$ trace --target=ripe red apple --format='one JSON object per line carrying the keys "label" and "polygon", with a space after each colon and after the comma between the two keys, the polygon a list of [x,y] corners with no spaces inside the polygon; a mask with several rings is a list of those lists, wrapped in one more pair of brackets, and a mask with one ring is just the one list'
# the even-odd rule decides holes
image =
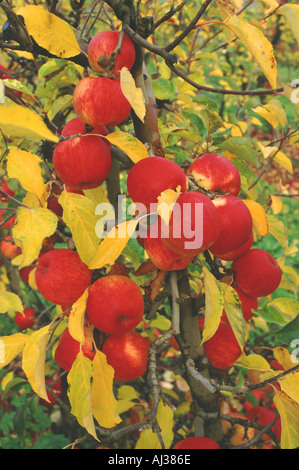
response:
{"label": "ripe red apple", "polygon": [[11,235],[8,235],[4,237],[4,238],[0,243],[0,250],[3,256],[8,259],[11,260],[20,254],[21,254],[21,249],[14,242],[11,237]]}
{"label": "ripe red apple", "polygon": [[[14,195],[15,197],[15,192],[9,187],[7,181],[5,180],[0,187],[6,194],[13,197]],[[1,194],[0,195],[0,200],[3,202],[8,202],[7,198]]]}
{"label": "ripe red apple", "polygon": [[197,157],[187,170],[187,175],[192,175],[198,186],[213,192],[228,193],[235,196],[239,194],[241,186],[241,181],[239,171],[233,162],[222,156],[215,153],[208,153]]}
{"label": "ripe red apple", "polygon": [[86,308],[86,312],[91,323],[98,329],[105,333],[112,335],[118,335],[134,328],[141,322],[144,311],[144,302],[141,290],[135,282],[126,276],[116,275],[107,275],[96,280],[90,287]]}
{"label": "ripe red apple", "polygon": [[[276,415],[274,411],[268,408],[261,406],[255,406],[251,408],[246,412],[246,418],[250,421],[255,420],[260,426],[265,426],[269,424],[273,421],[276,420],[271,429],[275,433],[277,438],[280,440],[281,436],[281,432],[280,419]],[[265,441],[271,438],[266,434],[261,438]],[[278,424],[275,423],[278,421]]]}
{"label": "ripe red apple", "polygon": [[148,351],[150,344],[147,339],[135,331],[128,331],[116,336],[108,336],[103,345],[102,351],[106,356],[108,364],[114,369],[115,373],[114,378],[120,381],[128,381],[136,379],[142,376],[147,371]]}
{"label": "ripe red apple", "polygon": [[248,239],[247,242],[242,245],[238,248],[234,250],[221,254],[217,254],[213,251],[214,256],[224,261],[232,261],[240,256],[245,253],[252,247],[254,239],[253,236],[253,232],[251,232],[251,234]]}
{"label": "ripe red apple", "polygon": [[25,308],[23,313],[19,312],[16,313],[14,320],[16,324],[19,328],[23,330],[24,329],[31,328],[35,322],[36,320],[36,315],[35,311],[31,308]]}
{"label": "ripe red apple", "polygon": [[[255,297],[251,297],[246,294],[242,291],[236,286],[234,286],[234,288],[237,293],[241,303],[243,316],[245,320],[245,321],[249,321],[254,315],[255,314],[251,311],[254,309],[258,308],[258,299]],[[222,317],[222,321],[229,323],[229,321],[226,314],[225,309],[223,309]]]}
{"label": "ripe red apple", "polygon": [[41,399],[41,403],[45,405],[50,407],[55,405],[57,402],[56,396],[59,399],[62,395],[62,391],[61,380],[59,377],[57,380],[50,378],[51,379],[46,379],[46,384],[51,390],[51,392],[47,389],[47,394],[49,401],[47,401],[43,399]]}
{"label": "ripe red apple", "polygon": [[[95,128],[89,128],[77,117],[73,118],[66,123],[63,128],[61,132],[61,135],[65,137],[70,136],[74,136],[78,134],[86,135],[87,134],[97,134],[100,136],[107,136],[109,133],[108,129],[104,126],[99,126]],[[107,145],[111,149],[111,145],[109,141],[104,139],[104,141]]]}
{"label": "ripe red apple", "polygon": [[[167,271],[185,269],[193,260],[194,256],[189,256],[181,255],[171,250],[164,244],[157,232],[157,236],[151,236],[151,228],[149,227],[146,238],[144,240],[144,248],[153,264],[159,269]],[[160,227],[160,222],[156,223]],[[158,232],[159,231],[159,227],[157,227]]]}
{"label": "ripe red apple", "polygon": [[59,248],[48,251],[40,257],[35,273],[36,284],[39,291],[48,301],[59,305],[63,304],[72,305],[83,293],[87,287],[91,284],[92,272],[81,260],[77,252],[67,249]]}
{"label": "ripe red apple", "polygon": [[129,171],[127,179],[127,188],[130,198],[136,203],[144,204],[149,211],[150,207],[150,204],[155,204],[158,202],[157,197],[164,191],[170,189],[176,189],[179,185],[183,193],[188,187],[188,182],[185,174],[181,167],[174,162],[165,158],[155,156],[140,160]]}
{"label": "ripe red apple", "polygon": [[92,340],[89,335],[85,334],[85,343],[81,346],[80,342],[76,341],[70,334],[68,328],[61,333],[54,355],[54,358],[57,365],[66,371],[70,371],[75,360],[77,356],[81,349],[84,355],[91,360],[93,360],[95,353]]}
{"label": "ripe red apple", "polygon": [[28,284],[30,272],[37,266],[38,260],[36,260],[32,262],[32,265],[28,266],[25,267],[20,269],[19,274],[23,282],[27,283]]}
{"label": "ripe red apple", "polygon": [[[239,357],[243,353],[238,343],[234,333],[230,325],[221,321],[219,326],[215,334],[209,339],[203,343],[206,355],[209,360],[209,363],[214,367],[220,369],[226,369],[230,368],[233,364]],[[200,329],[202,330],[204,325],[204,318],[205,317],[201,316],[198,321]]]}
{"label": "ripe red apple", "polygon": [[251,214],[249,210],[242,200],[235,196],[229,195],[217,198],[213,200],[215,206],[219,215],[221,224],[221,233],[217,240],[210,248],[211,253],[216,254],[223,254],[238,249],[247,242],[252,233],[253,223]]}
{"label": "ripe red apple", "polygon": [[231,267],[234,273],[234,279],[237,286],[246,294],[253,297],[263,297],[272,294],[278,287],[280,283],[282,275],[282,271],[277,262],[271,254],[264,250],[255,248],[257,249],[251,249],[235,260],[233,262]]}
{"label": "ripe red apple", "polygon": [[[13,215],[10,219],[1,226],[3,228],[8,228],[8,229],[12,228],[14,224],[16,219],[16,215]],[[8,217],[8,216],[12,214],[8,211],[4,210],[0,210],[0,223]]]}
{"label": "ripe red apple", "polygon": [[212,439],[203,437],[190,437],[182,440],[177,443],[174,447],[174,449],[220,449],[220,447],[218,443]]}
{"label": "ripe red apple", "polygon": [[56,147],[53,154],[53,165],[59,177],[66,185],[78,190],[87,189],[91,189],[100,186],[105,180],[109,174],[111,167],[111,157],[110,146],[100,136],[88,135],[96,133],[103,135],[107,135],[107,129],[102,127],[94,129],[90,132],[86,132],[84,125],[79,119],[75,118],[66,124],[61,134],[65,136],[77,134],[81,131],[82,136],[74,137],[59,143]]}
{"label": "ripe red apple", "polygon": [[[104,65],[109,65],[109,57],[104,56],[110,56],[116,49],[119,41],[120,33],[119,31],[110,31],[103,31],[95,35],[91,40],[88,47],[88,58],[90,66],[93,70],[104,73],[106,71]],[[125,67],[129,70],[131,69],[135,61],[135,48],[133,42],[125,33],[122,40],[120,53],[117,53],[116,58],[116,63],[112,71],[117,77],[122,68]],[[98,60],[100,59],[101,66],[99,65]]]}
{"label": "ripe red apple", "polygon": [[99,126],[108,126],[112,127],[120,124],[128,118],[131,110],[131,105],[122,92],[119,80],[102,77],[84,77],[77,85],[73,94],[73,107],[78,117],[84,124],[88,124],[95,128]]}
{"label": "ripe red apple", "polygon": [[162,222],[161,238],[167,247],[173,251],[185,255],[195,256],[207,249],[216,242],[220,234],[221,225],[219,216],[214,204],[208,197],[198,192],[186,192],[181,194],[174,205],[172,214],[168,225]]}

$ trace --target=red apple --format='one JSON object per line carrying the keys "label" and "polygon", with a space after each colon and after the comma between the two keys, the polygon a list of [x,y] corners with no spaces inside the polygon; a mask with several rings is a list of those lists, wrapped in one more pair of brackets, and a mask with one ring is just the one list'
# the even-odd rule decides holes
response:
{"label": "red apple", "polygon": [[23,313],[19,312],[17,312],[14,319],[16,324],[19,328],[23,330],[24,329],[31,328],[35,322],[36,320],[36,315],[35,311],[31,308],[25,308]]}
{"label": "red apple", "polygon": [[224,261],[232,261],[238,257],[245,253],[252,247],[254,239],[253,236],[253,232],[251,232],[251,234],[248,239],[247,242],[242,245],[238,248],[234,250],[221,254],[217,254],[213,251],[214,256],[215,256]]}
{"label": "red apple", "polygon": [[57,347],[54,354],[54,358],[57,365],[66,371],[70,371],[75,360],[78,354],[81,350],[85,356],[91,360],[93,360],[95,353],[93,349],[93,345],[92,340],[89,335],[85,334],[85,343],[81,346],[80,342],[76,341],[70,334],[68,329],[65,329],[60,336]]}
{"label": "red apple", "polygon": [[3,256],[8,259],[11,260],[20,254],[21,254],[21,249],[15,244],[10,235],[8,235],[4,237],[4,238],[0,243],[0,250]]}
{"label": "red apple", "polygon": [[136,203],[141,203],[150,211],[150,204],[157,204],[159,195],[164,191],[170,189],[176,189],[179,185],[183,193],[188,187],[188,182],[185,174],[181,167],[174,162],[165,158],[155,156],[140,160],[129,171],[127,179],[127,188],[130,198]]}
{"label": "red apple", "polygon": [[84,197],[84,191],[75,189],[70,187],[66,185],[64,185],[64,188],[66,192],[67,192],[83,195]]}
{"label": "red apple", "polygon": [[131,105],[122,92],[119,80],[112,79],[104,77],[84,77],[77,85],[74,91],[73,98],[73,107],[78,117],[84,124],[88,124],[95,128],[99,126],[108,126],[112,127],[120,124],[128,118],[131,110]]}
{"label": "red apple", "polygon": [[115,373],[114,378],[120,381],[128,381],[136,379],[142,376],[147,371],[148,351],[150,344],[147,339],[135,331],[128,331],[116,336],[110,336],[105,340],[102,351],[106,356],[108,364],[114,369]]}
{"label": "red apple", "polygon": [[280,283],[282,275],[282,271],[274,257],[264,250],[255,248],[257,249],[251,249],[232,262],[231,268],[234,273],[234,280],[237,286],[246,294],[253,297],[263,297],[272,294],[278,287]]}
{"label": "red apple", "polygon": [[138,285],[128,277],[119,275],[108,275],[100,278],[95,281],[90,288],[86,308],[86,312],[91,323],[98,329],[105,333],[113,335],[118,335],[134,328],[141,322],[144,311],[144,303],[142,294]]}
{"label": "red apple", "polygon": [[[3,228],[12,228],[14,224],[16,219],[16,215],[13,215],[10,219],[1,226]],[[0,210],[0,223],[8,217],[8,216],[12,214],[8,211],[4,210]]]}
{"label": "red apple", "polygon": [[[281,429],[279,425],[279,418],[277,418],[275,412],[268,408],[261,406],[255,406],[251,408],[246,412],[246,418],[250,421],[255,420],[259,425],[264,426],[269,425],[272,421],[276,420],[271,429],[275,433],[277,438],[280,440],[281,436]],[[271,438],[267,434],[263,436],[263,440],[267,440]],[[278,419],[278,425],[276,423]]]}
{"label": "red apple", "polygon": [[213,192],[228,193],[235,196],[239,194],[241,186],[241,181],[239,171],[233,162],[222,156],[215,153],[208,153],[198,157],[190,166],[187,171],[187,175],[192,175],[198,186]]}
{"label": "red apple", "polygon": [[167,247],[173,251],[184,255],[195,256],[207,249],[216,242],[220,234],[220,218],[213,202],[206,196],[198,192],[186,192],[181,194],[174,205],[172,214],[168,225],[162,222],[161,238]]}
{"label": "red apple", "polygon": [[215,206],[219,215],[221,223],[221,232],[219,237],[215,243],[210,248],[211,253],[216,254],[223,254],[238,249],[247,242],[252,233],[253,223],[251,214],[249,210],[242,200],[237,197],[230,195],[217,198],[213,200]]}
{"label": "red apple", "polygon": [[[184,269],[193,261],[194,256],[189,256],[181,255],[171,250],[164,244],[159,235],[160,234],[154,234],[158,236],[151,236],[151,228],[149,227],[146,238],[144,240],[144,248],[153,264],[159,269],[167,271],[177,270]],[[154,225],[160,225],[159,222]],[[156,228],[159,230],[159,227]]]}
{"label": "red apple", "polygon": [[74,137],[59,143],[56,147],[53,154],[53,165],[59,177],[66,185],[78,190],[87,189],[91,189],[100,186],[105,180],[109,174],[111,167],[111,157],[110,146],[100,136],[88,135],[96,133],[103,135],[107,135],[107,129],[102,127],[92,130],[90,133],[85,131],[85,126],[77,117],[66,124],[61,134],[65,136],[81,133],[82,137]]}
{"label": "red apple", "polygon": [[[116,49],[119,41],[120,33],[119,31],[110,31],[103,31],[95,35],[91,40],[88,47],[88,58],[90,66],[94,71],[102,72],[102,73],[106,71],[104,65],[109,65],[109,57],[104,56],[110,56]],[[135,61],[135,48],[133,42],[125,33],[122,40],[120,53],[117,53],[116,58],[116,63],[112,71],[117,76],[122,68],[125,67],[129,70],[131,69]],[[99,65],[98,60],[102,58],[102,67]]]}
{"label": "red apple", "polygon": [[92,272],[81,260],[77,252],[67,249],[59,248],[48,251],[40,257],[35,273],[36,284],[39,291],[48,301],[59,305],[63,304],[72,305],[83,293],[87,287],[91,284]]}
{"label": "red apple", "polygon": [[20,269],[19,274],[23,282],[27,283],[28,284],[30,272],[37,266],[38,260],[34,260],[36,261],[33,261],[32,265],[28,266],[25,267]]}
{"label": "red apple", "polygon": [[[14,195],[15,197],[15,192],[9,187],[7,181],[4,181],[2,185],[0,186],[3,191],[8,195],[13,197]],[[8,202],[8,201],[1,193],[0,195],[0,200],[3,202]]]}
{"label": "red apple", "polygon": [[203,437],[190,437],[182,440],[177,443],[174,447],[174,449],[220,449],[220,447],[218,443],[212,439]]}
{"label": "red apple", "polygon": [[47,401],[43,399],[41,399],[41,403],[42,403],[47,406],[54,406],[57,402],[56,396],[59,399],[62,395],[62,391],[61,380],[59,377],[57,380],[53,379],[46,379],[46,384],[51,390],[51,392],[47,389],[47,394],[49,401]]}
{"label": "red apple", "polygon": [[238,295],[242,305],[243,315],[245,321],[249,321],[254,315],[255,314],[251,311],[258,308],[258,298],[249,296],[236,286],[237,287],[234,287]]}
{"label": "red apple", "polygon": [[[238,343],[234,333],[230,325],[221,321],[219,326],[215,334],[209,339],[203,343],[206,355],[208,359],[210,364],[214,367],[220,369],[227,369],[231,367],[235,361],[239,358],[242,353],[242,351]],[[204,325],[204,318],[205,317],[201,316],[198,321],[200,329],[202,330]]]}

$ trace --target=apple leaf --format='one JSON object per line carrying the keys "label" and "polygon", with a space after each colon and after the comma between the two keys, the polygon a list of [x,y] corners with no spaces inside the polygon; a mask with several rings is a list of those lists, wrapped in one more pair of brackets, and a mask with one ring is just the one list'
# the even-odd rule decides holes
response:
{"label": "apple leaf", "polygon": [[[165,449],[169,449],[173,441],[174,434],[173,431],[173,422],[174,412],[167,404],[165,405],[162,400],[160,400],[157,411],[156,417],[159,425],[161,429],[161,436],[165,445]],[[150,429],[144,429],[140,434],[140,436],[134,449],[161,449],[161,445],[156,433],[155,433]]]}
{"label": "apple leaf", "polygon": [[268,222],[269,226],[269,232],[280,244],[284,249],[288,249],[288,236],[286,228],[284,224],[281,220],[276,217],[272,215],[267,215]]}
{"label": "apple leaf", "polygon": [[88,297],[88,287],[79,299],[72,306],[68,320],[68,327],[70,335],[76,340],[83,344],[85,339],[84,330],[84,316],[86,308],[86,305]]}
{"label": "apple leaf", "polygon": [[18,179],[23,188],[27,191],[34,194],[38,200],[41,200],[45,190],[45,186],[43,180],[40,167],[41,159],[35,154],[20,149],[16,147],[11,147],[7,157],[7,173],[9,178],[14,178]]}
{"label": "apple leaf", "polygon": [[216,279],[204,265],[203,268],[204,283],[206,302],[205,319],[205,323],[202,336],[202,341],[203,343],[212,337],[216,332],[219,326],[220,321],[224,305],[224,301],[223,292],[220,285]]}
{"label": "apple leaf", "polygon": [[295,449],[299,447],[299,405],[290,397],[286,393],[282,391],[278,391],[274,396],[273,401],[276,406],[278,411],[281,418],[281,440],[280,445],[282,450]]}
{"label": "apple leaf", "polygon": [[62,58],[67,58],[75,56],[81,53],[81,50],[74,33],[69,24],[58,17],[39,6],[33,5],[27,5],[17,10],[16,14],[23,16],[28,33],[31,35],[38,45],[45,49],[55,56]]}
{"label": "apple leaf", "polygon": [[50,131],[40,116],[30,109],[26,107],[15,104],[0,104],[0,128],[4,135],[10,137],[22,137],[32,139],[38,141],[42,139],[57,143],[59,142],[59,138]]}
{"label": "apple leaf", "polygon": [[235,365],[238,365],[247,369],[256,370],[264,372],[269,372],[272,370],[270,365],[266,359],[262,356],[257,354],[251,354],[247,355],[244,353],[235,361]]}
{"label": "apple leaf", "polygon": [[246,333],[247,331],[246,326],[246,322],[244,319],[242,311],[242,305],[236,291],[231,287],[224,283],[219,283],[223,289],[224,299],[224,303],[223,308],[225,309],[226,315],[228,319],[236,338],[241,350],[243,350],[246,340]]}
{"label": "apple leaf", "polygon": [[51,236],[56,230],[58,221],[57,216],[51,211],[45,208],[29,209],[31,208],[20,207],[17,212],[17,220],[12,230],[12,234],[16,245],[20,247],[23,252],[13,260],[13,264],[17,265],[20,268],[30,265],[38,256],[42,247],[43,242],[45,238]]}
{"label": "apple leaf", "polygon": [[80,350],[68,374],[67,379],[69,386],[68,395],[71,406],[71,412],[77,419],[80,425],[84,427],[97,441],[97,439],[94,421],[92,413],[91,390],[91,381],[93,372],[93,368],[91,360],[84,356],[83,352]]}
{"label": "apple leaf", "polygon": [[158,213],[161,218],[162,218],[166,225],[168,225],[170,220],[173,208],[173,207],[181,193],[180,189],[182,188],[179,185],[175,190],[171,189],[166,190],[161,193],[158,197]]}
{"label": "apple leaf", "polygon": [[135,163],[142,159],[150,157],[149,156],[148,152],[144,144],[135,137],[128,133],[120,131],[116,131],[106,136],[102,136],[109,141],[109,142],[117,147],[121,150],[125,152],[130,159]]}
{"label": "apple leaf", "polygon": [[296,40],[299,46],[299,5],[287,3],[286,4],[279,8],[278,13],[282,14],[284,16],[288,23]]}
{"label": "apple leaf", "polygon": [[91,393],[92,409],[94,417],[100,426],[111,429],[122,421],[117,412],[117,401],[114,396],[113,389],[114,370],[107,362],[105,354],[98,350],[92,362],[93,366],[93,379],[91,389]]}
{"label": "apple leaf", "polygon": [[250,199],[246,199],[245,201],[243,198],[243,201],[248,208],[251,214],[253,223],[253,228],[259,240],[263,236],[267,236],[269,232],[269,229],[267,215],[262,205],[255,201]]}
{"label": "apple leaf", "polygon": [[236,15],[227,18],[229,19],[223,24],[228,27],[244,45],[254,58],[272,86],[275,89],[277,85],[277,65],[273,50],[272,44],[270,42],[265,36],[261,30]]}
{"label": "apple leaf", "polygon": [[120,83],[122,91],[124,95],[127,99],[131,105],[136,114],[143,123],[146,112],[145,103],[143,92],[141,88],[136,87],[135,81],[129,70],[125,67],[123,67],[120,72]]}
{"label": "apple leaf", "polygon": [[0,338],[0,367],[4,367],[10,363],[18,354],[22,353],[25,344],[27,340],[27,336],[22,333],[17,333],[9,336],[5,336]]}
{"label": "apple leaf", "polygon": [[36,331],[35,331],[28,337],[23,350],[22,363],[22,367],[32,388],[38,396],[39,395],[43,400],[49,401],[45,382],[45,366],[46,352],[49,330],[50,325],[48,325]]}
{"label": "apple leaf", "polygon": [[286,113],[281,104],[278,100],[270,100],[267,104],[251,109],[265,119],[273,128],[277,128],[279,124],[283,127],[287,124],[287,118]]}
{"label": "apple leaf", "polygon": [[5,291],[6,292],[0,292],[0,313],[5,313],[9,311],[22,312],[23,312],[23,307],[21,299],[15,294],[14,293]]}
{"label": "apple leaf", "polygon": [[95,208],[93,202],[88,198],[82,195],[65,191],[63,191],[59,198],[59,202],[63,208],[63,219],[64,221],[71,231],[73,239],[80,257],[85,264],[89,264],[94,257],[100,241],[95,231],[95,229],[98,219],[95,213]]}

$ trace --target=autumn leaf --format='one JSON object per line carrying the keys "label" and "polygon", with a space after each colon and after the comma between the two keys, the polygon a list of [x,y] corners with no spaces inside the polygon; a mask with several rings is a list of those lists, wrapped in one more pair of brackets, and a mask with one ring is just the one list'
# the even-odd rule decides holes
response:
{"label": "autumn leaf", "polygon": [[241,350],[243,350],[244,346],[246,342],[246,335],[247,331],[246,326],[246,322],[243,317],[242,306],[241,302],[237,294],[235,289],[223,283],[220,283],[221,288],[223,289],[224,303],[223,307],[225,312]]}
{"label": "autumn leaf", "polygon": [[276,100],[271,100],[266,104],[262,106],[258,106],[251,109],[265,119],[273,128],[277,128],[279,124],[283,127],[287,124],[287,120],[286,113],[283,108],[280,102]]}
{"label": "autumn leaf", "polygon": [[216,332],[219,326],[220,321],[223,309],[224,302],[223,293],[221,287],[216,279],[204,265],[203,268],[204,283],[206,302],[205,319],[205,323],[202,336],[202,341],[203,343],[212,337]]}
{"label": "autumn leaf", "polygon": [[297,4],[286,3],[286,4],[279,8],[278,13],[283,15],[287,21],[298,44],[299,46],[299,5]]}
{"label": "autumn leaf", "polygon": [[278,391],[274,396],[273,401],[276,406],[278,411],[281,418],[281,440],[280,445],[282,450],[295,449],[299,447],[299,405],[283,391]]}
{"label": "autumn leaf", "polygon": [[27,336],[22,333],[16,333],[9,336],[4,336],[0,338],[0,367],[4,367],[10,363],[18,354],[22,353],[25,344],[27,340]]}
{"label": "autumn leaf", "polygon": [[111,133],[105,137],[109,142],[117,147],[121,150],[125,152],[130,159],[135,163],[142,159],[150,157],[149,156],[148,152],[144,144],[135,137],[128,133],[120,131],[115,132]]}
{"label": "autumn leaf", "polygon": [[160,217],[162,218],[166,225],[168,225],[170,220],[173,208],[177,200],[181,193],[180,189],[182,188],[179,185],[175,190],[171,189],[166,190],[161,193],[158,197],[158,206],[157,210]]}
{"label": "autumn leaf", "polygon": [[14,293],[5,291],[6,292],[0,292],[0,313],[5,313],[9,311],[22,312],[23,312],[23,307],[21,299],[15,294]]}
{"label": "autumn leaf", "polygon": [[123,67],[120,72],[120,83],[122,91],[124,95],[127,99],[131,105],[136,114],[143,123],[146,112],[145,101],[142,89],[136,87],[135,81],[129,70],[125,67]]}
{"label": "autumn leaf", "polygon": [[264,209],[260,204],[253,200],[249,199],[243,199],[244,204],[247,206],[251,214],[253,223],[253,227],[258,238],[259,240],[263,236],[267,236],[269,232],[269,229],[267,215]]}
{"label": "autumn leaf", "polygon": [[26,28],[37,44],[59,58],[67,58],[75,56],[81,53],[81,50],[74,33],[69,24],[57,16],[51,13],[39,6],[31,5],[27,5],[17,10],[17,14],[23,16]]}
{"label": "autumn leaf", "polygon": [[[159,425],[161,429],[161,436],[166,449],[169,449],[172,443],[174,435],[173,430],[174,421],[173,423],[174,411],[170,407],[165,404],[160,400],[158,407],[156,418]],[[161,449],[161,445],[159,440],[157,434],[150,429],[144,429],[140,434],[140,436],[134,449]]]}
{"label": "autumn leaf", "polygon": [[73,305],[70,312],[68,320],[68,327],[70,335],[76,340],[83,344],[85,339],[84,330],[84,316],[89,292],[87,288],[82,295]]}
{"label": "autumn leaf", "polygon": [[50,131],[40,116],[30,109],[26,107],[15,104],[0,104],[0,128],[4,135],[10,137],[22,137],[32,139],[38,141],[42,139],[48,140],[55,143],[59,143],[59,138]]}

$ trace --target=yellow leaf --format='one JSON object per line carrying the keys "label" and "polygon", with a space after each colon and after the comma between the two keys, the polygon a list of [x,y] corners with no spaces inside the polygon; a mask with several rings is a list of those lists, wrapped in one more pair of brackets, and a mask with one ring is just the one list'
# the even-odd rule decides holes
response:
{"label": "yellow leaf", "polygon": [[14,293],[5,291],[6,292],[0,292],[0,313],[5,313],[9,311],[22,312],[23,312],[23,307],[21,299],[15,294]]}
{"label": "yellow leaf", "polygon": [[123,67],[120,72],[120,83],[122,91],[124,95],[127,99],[131,105],[136,114],[143,123],[146,112],[145,101],[142,89],[136,87],[135,81],[130,72],[126,67]]}
{"label": "yellow leaf", "polygon": [[4,135],[10,137],[23,137],[39,141],[43,139],[58,143],[60,139],[50,131],[40,116],[30,109],[26,107],[15,104],[0,104],[0,128]]}
{"label": "yellow leaf", "polygon": [[276,100],[271,100],[266,104],[262,106],[258,106],[252,109],[253,111],[261,116],[275,128],[277,128],[280,123],[283,128],[287,123],[287,119],[286,114],[280,102]]}
{"label": "yellow leaf", "polygon": [[94,371],[93,374],[93,380],[91,388],[91,397],[93,414],[99,425],[105,428],[111,428],[122,422],[117,412],[117,401],[114,396],[113,389],[114,370],[107,362],[105,354],[98,350],[92,362]]}
{"label": "yellow leaf", "polygon": [[241,367],[248,369],[256,370],[264,372],[271,372],[271,367],[267,360],[262,356],[257,354],[251,354],[247,355],[244,353],[235,361],[235,365],[239,365]]}
{"label": "yellow leaf", "polygon": [[49,192],[47,187],[45,184],[44,189],[44,191],[42,195],[39,200],[37,197],[34,193],[28,192],[24,197],[22,202],[25,206],[33,208],[38,208],[43,207],[47,208],[47,200],[49,196]]}
{"label": "yellow leaf", "polygon": [[[282,379],[278,380],[282,390],[292,399],[299,405],[299,372],[295,372],[295,373],[290,374],[285,377]],[[296,364],[292,364],[293,368]]]}
{"label": "yellow leaf", "polygon": [[10,178],[17,178],[22,186],[25,190],[32,193],[40,200],[43,195],[45,187],[41,173],[40,163],[41,159],[36,155],[26,151],[20,149],[16,147],[12,147],[9,151],[7,158],[7,173]]}
{"label": "yellow leaf", "polygon": [[279,196],[271,195],[271,201],[272,199],[271,207],[274,215],[275,215],[281,212],[282,208],[283,208],[283,204],[281,198],[277,197]]}
{"label": "yellow leaf", "polygon": [[14,377],[14,372],[12,371],[8,373],[2,378],[1,385],[2,390],[5,391],[5,389],[8,384],[8,383],[12,381]]}
{"label": "yellow leaf", "polygon": [[92,362],[80,351],[77,356],[68,374],[67,379],[69,386],[68,395],[71,406],[71,412],[77,419],[80,425],[83,426],[97,441],[95,426],[92,413],[91,392],[91,381],[93,370]]}
{"label": "yellow leaf", "polygon": [[[173,430],[173,419],[174,413],[172,409],[168,406],[163,404],[162,400],[160,400],[158,407],[156,418],[159,425],[161,429],[161,436],[165,445],[165,449],[169,449],[172,443],[174,435]],[[157,436],[151,429],[146,429],[140,433],[140,436],[134,449],[161,449],[161,445]]]}
{"label": "yellow leaf", "polygon": [[36,283],[35,274],[36,268],[35,268],[31,270],[28,277],[28,285],[34,290],[38,290]]}
{"label": "yellow leaf", "polygon": [[95,229],[98,219],[95,214],[95,208],[93,202],[88,198],[82,195],[69,192],[63,191],[59,198],[59,202],[63,208],[63,219],[71,231],[73,239],[80,257],[84,263],[88,265],[94,257],[100,240],[96,234]]}
{"label": "yellow leaf", "polygon": [[210,272],[207,268],[203,266],[202,271],[203,271],[206,302],[205,319],[202,342],[204,342],[211,338],[216,332],[219,326],[224,304],[223,292],[220,285],[214,276]]}
{"label": "yellow leaf", "polygon": [[13,260],[13,264],[17,265],[21,268],[30,265],[39,255],[42,245],[44,239],[52,235],[56,230],[58,221],[57,216],[51,211],[45,208],[31,209],[20,207],[17,212],[17,221],[13,228],[12,233],[16,245],[20,247],[22,251],[21,255]]}
{"label": "yellow leaf", "polygon": [[279,151],[280,152],[277,152],[274,158],[274,161],[278,164],[284,168],[291,174],[293,174],[293,166],[292,162],[283,152]]}
{"label": "yellow leaf", "polygon": [[269,229],[267,215],[264,209],[260,204],[255,201],[250,199],[245,199],[247,200],[243,200],[244,203],[248,208],[251,214],[253,222],[253,227],[258,238],[259,240],[263,236],[267,236],[269,233]]}
{"label": "yellow leaf", "polygon": [[89,266],[90,269],[99,269],[107,265],[112,265],[120,255],[126,246],[129,240],[133,234],[139,221],[134,219],[134,220],[124,222],[113,228],[106,236],[100,244],[98,248],[95,256],[90,263]]}
{"label": "yellow leaf", "polygon": [[237,340],[241,350],[243,350],[246,341],[247,325],[244,319],[242,309],[242,305],[240,300],[235,290],[231,287],[224,283],[220,283],[223,290],[224,299],[224,303],[223,308],[224,308],[231,327]]}
{"label": "yellow leaf", "polygon": [[81,53],[81,50],[74,33],[69,24],[61,19],[57,16],[45,10],[39,6],[31,5],[26,5],[26,6],[17,10],[17,14],[23,16],[25,21],[25,25],[29,33],[37,43],[40,46],[56,56],[62,58],[67,58],[75,56]]}
{"label": "yellow leaf", "polygon": [[85,339],[84,330],[84,316],[86,308],[86,305],[88,297],[88,287],[79,299],[72,306],[68,320],[68,327],[70,335],[76,340],[83,344]]}
{"label": "yellow leaf", "polygon": [[46,349],[49,331],[49,325],[48,325],[36,331],[35,331],[28,337],[23,350],[22,363],[22,367],[35,393],[47,401],[49,401],[46,389],[45,378],[45,371]]}
{"label": "yellow leaf", "polygon": [[148,152],[144,144],[135,137],[128,133],[120,131],[115,132],[111,133],[105,137],[109,142],[117,147],[126,153],[129,158],[135,163],[142,159],[150,157],[149,156]]}
{"label": "yellow leaf", "polygon": [[272,215],[267,215],[268,222],[269,228],[269,233],[273,235],[276,240],[280,243],[283,248],[287,249],[288,245],[288,236],[286,228],[283,222],[279,219]]}
{"label": "yellow leaf", "polygon": [[27,336],[22,333],[17,333],[9,336],[5,336],[0,338],[0,367],[4,367],[10,363],[18,354],[22,353],[25,344],[27,340]]}
{"label": "yellow leaf", "polygon": [[282,14],[285,18],[287,21],[298,44],[299,46],[299,5],[297,4],[292,4],[288,3],[284,5],[278,10],[278,13]]}
{"label": "yellow leaf", "polygon": [[91,200],[95,208],[98,204],[109,202],[109,201],[106,188],[102,184],[101,186],[91,189],[87,189],[83,190],[84,194],[87,198]]}
{"label": "yellow leaf", "polygon": [[174,206],[177,200],[181,193],[180,189],[182,188],[179,185],[175,190],[171,189],[166,190],[161,193],[158,197],[158,206],[157,210],[159,215],[164,221],[168,226],[169,222],[172,212]]}
{"label": "yellow leaf", "polygon": [[299,405],[284,392],[280,391],[274,395],[273,401],[276,406],[278,411],[281,418],[281,426],[282,430],[281,437],[281,441],[280,445],[282,450],[295,449],[299,447]]}
{"label": "yellow leaf", "polygon": [[275,89],[277,85],[277,66],[275,57],[273,52],[273,48],[270,42],[264,35],[261,30],[242,19],[236,15],[230,17],[224,24],[233,32],[244,45],[254,58],[272,86]]}

